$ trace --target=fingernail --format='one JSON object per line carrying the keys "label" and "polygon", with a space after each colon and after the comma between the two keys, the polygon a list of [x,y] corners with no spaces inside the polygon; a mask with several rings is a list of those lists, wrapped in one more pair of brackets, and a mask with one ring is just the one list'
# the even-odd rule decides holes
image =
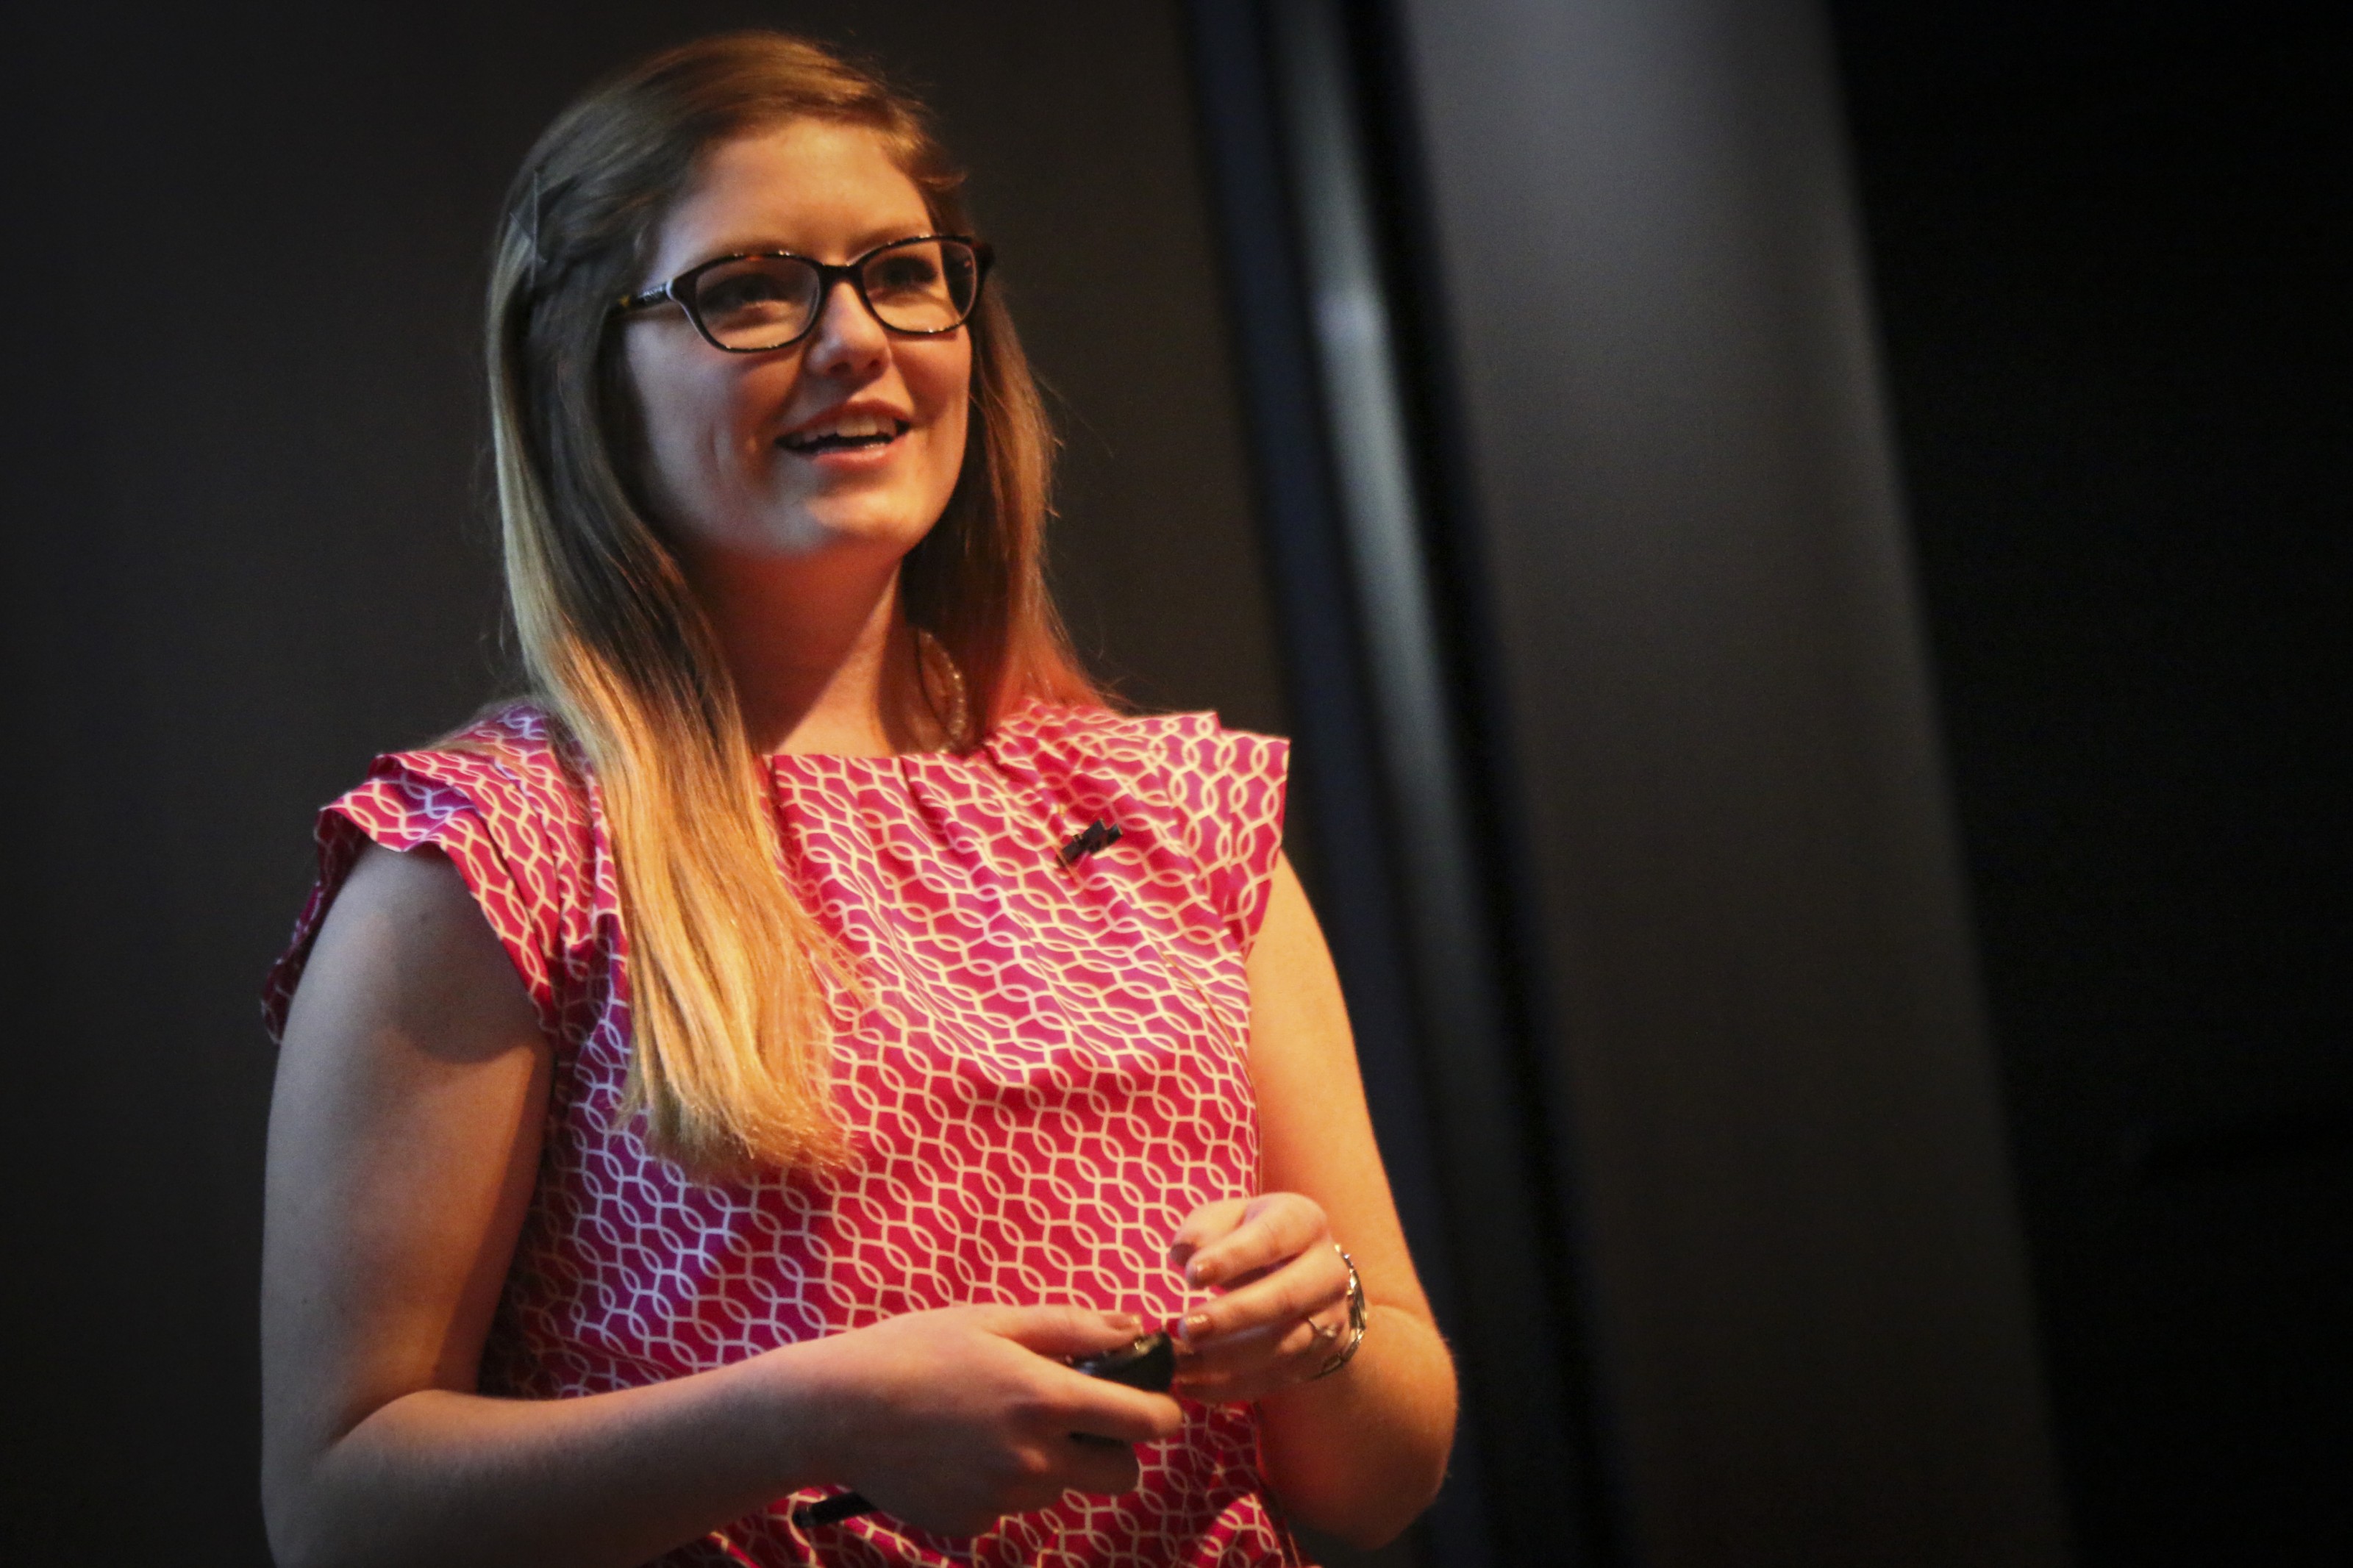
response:
{"label": "fingernail", "polygon": [[1200,1261],[1197,1259],[1188,1264],[1186,1268],[1186,1276],[1188,1285],[1198,1288],[1208,1282],[1208,1271]]}
{"label": "fingernail", "polygon": [[1211,1322],[1205,1314],[1196,1313],[1186,1316],[1183,1321],[1184,1337],[1189,1342],[1208,1333]]}
{"label": "fingernail", "polygon": [[1134,1315],[1127,1312],[1105,1312],[1104,1317],[1108,1326],[1119,1331],[1133,1334],[1140,1333],[1142,1330],[1142,1321]]}

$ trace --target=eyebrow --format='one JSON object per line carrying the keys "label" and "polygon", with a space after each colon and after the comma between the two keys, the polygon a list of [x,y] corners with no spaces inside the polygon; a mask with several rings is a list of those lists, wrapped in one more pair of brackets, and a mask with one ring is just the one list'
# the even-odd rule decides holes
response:
{"label": "eyebrow", "polygon": [[[733,237],[699,249],[703,260],[731,256],[786,253],[823,260],[807,250],[777,241],[773,236]],[[871,231],[849,247],[843,259],[865,254],[882,246],[907,239],[922,237],[940,232],[928,225],[911,229],[895,226]]]}

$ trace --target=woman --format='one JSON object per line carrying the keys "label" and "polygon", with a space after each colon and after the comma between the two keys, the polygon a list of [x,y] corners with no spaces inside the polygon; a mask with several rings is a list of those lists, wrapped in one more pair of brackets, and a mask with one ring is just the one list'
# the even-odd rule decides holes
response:
{"label": "woman", "polygon": [[[582,100],[542,138],[513,188],[492,278],[489,352],[511,600],[534,694],[432,750],[386,758],[321,817],[322,882],[269,989],[283,1048],[272,1118],[265,1283],[265,1506],[281,1563],[519,1563],[1296,1562],[1284,1517],[1370,1543],[1398,1531],[1433,1495],[1451,1440],[1455,1393],[1381,1174],[1329,957],[1279,846],[1283,746],[1198,719],[1113,716],[1066,652],[1039,575],[1049,442],[1034,390],[942,155],[904,99],[806,42],[747,34],[673,50]],[[1087,1377],[1068,1365],[1174,1318],[1182,1327],[1174,1397]],[[794,1510],[849,1489],[873,1506],[839,1522]]]}

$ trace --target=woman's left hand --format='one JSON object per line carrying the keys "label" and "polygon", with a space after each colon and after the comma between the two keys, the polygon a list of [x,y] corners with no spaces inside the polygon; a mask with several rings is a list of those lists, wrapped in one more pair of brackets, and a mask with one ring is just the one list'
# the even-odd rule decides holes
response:
{"label": "woman's left hand", "polygon": [[1188,1308],[1179,1328],[1176,1394],[1203,1401],[1250,1402],[1314,1377],[1347,1341],[1347,1269],[1319,1204],[1301,1194],[1281,1192],[1206,1205],[1188,1216],[1171,1239],[1170,1258],[1193,1288],[1218,1293]]}

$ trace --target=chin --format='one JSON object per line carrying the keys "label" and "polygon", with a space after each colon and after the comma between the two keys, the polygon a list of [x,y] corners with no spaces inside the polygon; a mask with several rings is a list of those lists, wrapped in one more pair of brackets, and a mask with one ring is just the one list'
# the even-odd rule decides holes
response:
{"label": "chin", "polygon": [[937,514],[917,520],[916,515],[904,509],[847,508],[813,512],[797,510],[797,516],[768,521],[751,531],[759,542],[751,547],[764,554],[808,558],[839,552],[904,553],[927,536]]}

